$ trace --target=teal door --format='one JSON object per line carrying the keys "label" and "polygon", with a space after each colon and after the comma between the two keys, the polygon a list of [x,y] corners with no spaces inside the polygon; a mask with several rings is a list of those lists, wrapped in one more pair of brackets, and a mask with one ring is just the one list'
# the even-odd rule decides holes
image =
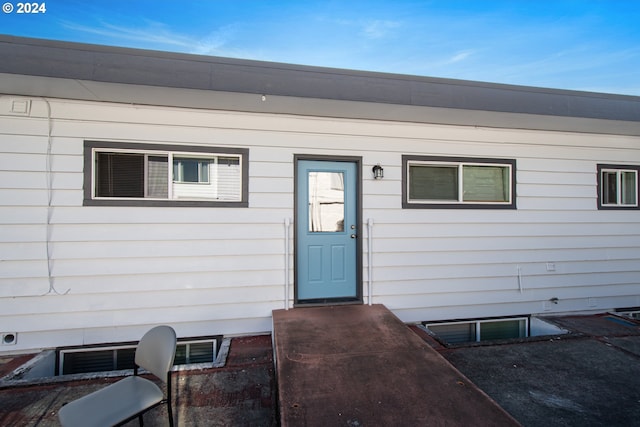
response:
{"label": "teal door", "polygon": [[328,302],[332,300],[357,300],[360,296],[358,289],[358,223],[357,190],[358,164],[354,162],[338,161],[299,160],[297,164],[296,231],[296,301],[301,302]]}

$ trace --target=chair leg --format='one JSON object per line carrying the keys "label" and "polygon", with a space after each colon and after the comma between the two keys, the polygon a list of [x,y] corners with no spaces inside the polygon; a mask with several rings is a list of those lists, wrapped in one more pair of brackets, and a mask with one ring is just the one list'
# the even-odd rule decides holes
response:
{"label": "chair leg", "polygon": [[172,411],[172,406],[170,401],[167,402],[168,407],[168,411],[169,423],[170,427],[174,427],[174,423]]}
{"label": "chair leg", "polygon": [[167,381],[166,385],[167,389],[167,409],[170,427],[174,427],[174,422],[172,408],[172,389],[171,372],[170,370],[167,376]]}

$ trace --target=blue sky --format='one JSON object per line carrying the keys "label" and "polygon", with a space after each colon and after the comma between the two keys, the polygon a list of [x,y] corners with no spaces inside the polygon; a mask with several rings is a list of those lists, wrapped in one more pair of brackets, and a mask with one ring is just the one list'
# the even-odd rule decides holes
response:
{"label": "blue sky", "polygon": [[16,14],[17,0],[0,0],[14,6],[13,13],[0,13],[0,33],[21,36],[289,63],[545,87],[636,95],[640,92],[640,0],[442,0],[337,1],[177,0],[47,0],[45,14]]}

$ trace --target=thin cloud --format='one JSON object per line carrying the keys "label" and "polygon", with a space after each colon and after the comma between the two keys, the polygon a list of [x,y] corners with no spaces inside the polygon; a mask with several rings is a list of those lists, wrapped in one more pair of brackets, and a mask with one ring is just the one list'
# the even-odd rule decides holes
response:
{"label": "thin cloud", "polygon": [[195,42],[190,51],[192,53],[206,55],[220,55],[228,51],[228,47],[235,38],[239,32],[238,24],[231,24],[219,28],[203,38]]}
{"label": "thin cloud", "polygon": [[147,27],[143,28],[131,28],[102,22],[99,27],[90,27],[71,22],[64,22],[62,25],[66,28],[74,31],[96,35],[112,39],[124,40],[130,42],[142,42],[148,45],[157,45],[174,47],[178,47],[182,49],[193,47],[194,39],[168,30],[164,24],[153,22],[149,22]]}
{"label": "thin cloud", "polygon": [[460,62],[465,60],[470,56],[471,56],[473,52],[471,51],[463,51],[456,54],[446,61],[445,60],[445,64],[451,64]]}
{"label": "thin cloud", "polygon": [[106,38],[120,40],[125,44],[150,47],[162,50],[170,50],[203,55],[223,55],[238,54],[234,50],[228,47],[234,39],[239,30],[238,25],[232,24],[223,26],[201,38],[191,36],[170,30],[165,24],[149,21],[146,26],[134,28],[102,22],[97,26],[91,27],[71,22],[64,22],[63,26],[67,29],[82,33],[95,35]]}
{"label": "thin cloud", "polygon": [[317,21],[330,27],[347,28],[352,31],[355,31],[367,39],[375,40],[384,38],[396,33],[397,29],[402,28],[402,23],[398,21],[378,19],[361,19],[329,18],[323,16],[316,18]]}
{"label": "thin cloud", "polygon": [[363,24],[362,33],[366,38],[371,39],[380,39],[385,37],[401,26],[399,22],[395,21],[383,20],[373,20]]}

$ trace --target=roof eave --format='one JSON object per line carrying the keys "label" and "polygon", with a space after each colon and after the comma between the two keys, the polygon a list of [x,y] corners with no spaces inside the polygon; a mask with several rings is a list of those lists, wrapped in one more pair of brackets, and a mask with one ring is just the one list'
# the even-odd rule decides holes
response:
{"label": "roof eave", "polygon": [[640,97],[530,87],[295,65],[256,61],[22,38],[0,35],[0,56],[12,60],[0,62],[0,93],[126,103],[288,114],[497,127],[557,130],[634,135],[640,134]]}
{"label": "roof eave", "polygon": [[275,114],[289,114],[319,117],[423,123],[468,126],[576,132],[640,136],[640,122],[548,116],[518,113],[512,113],[379,103],[270,95],[206,90],[167,88],[154,86],[134,85],[7,74],[0,74],[0,92],[8,95],[52,98],[158,106]]}

